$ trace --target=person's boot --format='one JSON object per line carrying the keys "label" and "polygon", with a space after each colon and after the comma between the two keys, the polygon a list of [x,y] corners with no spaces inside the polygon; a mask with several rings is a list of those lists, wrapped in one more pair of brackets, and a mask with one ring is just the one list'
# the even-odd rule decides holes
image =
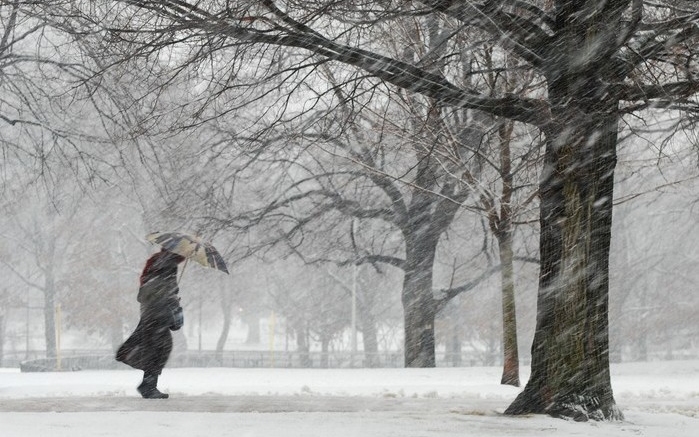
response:
{"label": "person's boot", "polygon": [[157,388],[158,376],[157,374],[145,374],[142,382],[137,388],[142,397],[148,399],[166,399],[170,396],[168,394],[160,392]]}

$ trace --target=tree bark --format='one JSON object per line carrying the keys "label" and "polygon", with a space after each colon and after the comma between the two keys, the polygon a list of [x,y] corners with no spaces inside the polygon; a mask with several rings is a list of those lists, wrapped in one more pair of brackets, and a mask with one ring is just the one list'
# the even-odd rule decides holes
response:
{"label": "tree bark", "polygon": [[613,176],[616,163],[617,119],[615,104],[599,109],[596,114],[589,110],[582,112],[570,106],[559,127],[548,131],[544,173],[540,185],[541,267],[539,287],[536,330],[532,348],[532,374],[524,390],[507,410],[505,414],[543,413],[580,420],[621,419],[622,415],[616,406],[611,387],[609,366],[608,313],[609,277],[608,273],[612,218]]}
{"label": "tree bark", "polygon": [[247,344],[259,344],[261,341],[260,318],[257,312],[246,312],[243,317],[244,323],[248,326],[248,330],[245,342]]}
{"label": "tree bark", "polygon": [[312,364],[310,357],[310,354],[308,340],[308,331],[303,321],[298,321],[294,323],[294,330],[296,334],[297,346],[297,350],[299,357],[299,363],[300,367],[305,368],[310,368]]}
{"label": "tree bark", "polygon": [[[436,238],[423,237],[415,240],[406,237],[406,266],[403,285],[402,300],[404,311],[405,351],[405,367],[436,367],[434,323],[436,310],[436,302],[433,296],[432,286],[434,261],[437,243]],[[416,244],[417,240],[421,244]]]}
{"label": "tree bark", "polygon": [[498,240],[501,265],[502,297],[503,341],[503,360],[504,360],[501,384],[517,386],[520,386],[517,330],[515,296],[512,239],[512,235],[509,230],[502,232]]}
{"label": "tree bark", "polygon": [[320,368],[329,368],[329,351],[330,337],[321,337],[321,347]]}
{"label": "tree bark", "polygon": [[609,371],[609,255],[611,235],[614,176],[618,138],[619,98],[606,84],[623,80],[623,71],[616,71],[613,62],[602,62],[607,47],[616,45],[619,34],[618,22],[628,2],[607,2],[605,14],[591,17],[582,15],[584,2],[557,1],[555,6],[556,49],[547,61],[548,98],[551,104],[551,122],[543,128],[546,138],[545,160],[539,188],[540,202],[540,269],[536,330],[532,347],[532,373],[524,390],[507,410],[507,414],[542,413],[579,420],[615,420],[623,417],[614,400]]}
{"label": "tree bark", "polygon": [[44,291],[44,327],[46,347],[46,358],[55,358],[57,354],[56,327],[56,321],[55,317],[56,307],[56,293],[54,280],[52,270],[48,269],[46,273],[47,274]]}
{"label": "tree bark", "polygon": [[365,366],[370,368],[379,367],[378,350],[378,341],[377,336],[376,321],[374,316],[366,305],[360,303],[362,329],[363,349],[365,356]]}
{"label": "tree bark", "polygon": [[224,307],[224,318],[222,330],[217,342],[216,349],[216,353],[218,357],[222,356],[223,351],[224,347],[229,335],[232,317],[229,309],[227,312]]}
{"label": "tree bark", "polygon": [[222,353],[226,342],[228,338],[232,321],[232,314],[233,300],[228,291],[223,289],[220,296],[221,298],[220,304],[223,315],[223,324],[221,333],[217,341],[216,350],[217,357],[222,357]]}
{"label": "tree bark", "polygon": [[451,356],[451,365],[454,367],[460,367],[462,364],[462,344],[461,340],[460,331],[461,326],[457,323],[451,322],[450,333],[448,343],[448,351]]}
{"label": "tree bark", "polygon": [[514,126],[513,122],[505,122],[500,125],[498,130],[499,142],[500,168],[502,176],[501,204],[499,217],[494,224],[491,219],[491,227],[498,241],[499,253],[501,265],[502,312],[503,332],[503,372],[500,384],[520,386],[519,373],[518,344],[516,310],[513,257],[513,236],[512,199],[514,188],[510,143]]}

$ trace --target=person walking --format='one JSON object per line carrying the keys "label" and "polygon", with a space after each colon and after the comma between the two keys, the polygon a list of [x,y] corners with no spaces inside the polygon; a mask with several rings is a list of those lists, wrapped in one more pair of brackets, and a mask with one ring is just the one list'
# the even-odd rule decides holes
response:
{"label": "person walking", "polygon": [[143,382],[136,388],[144,399],[166,399],[170,395],[160,392],[157,387],[158,379],[170,355],[173,344],[171,331],[180,329],[183,325],[183,313],[180,302],[177,278],[178,265],[186,259],[182,256],[164,249],[148,258],[140,278],[140,284],[137,300],[140,304],[140,320],[135,330],[117,351],[116,360],[144,371]]}

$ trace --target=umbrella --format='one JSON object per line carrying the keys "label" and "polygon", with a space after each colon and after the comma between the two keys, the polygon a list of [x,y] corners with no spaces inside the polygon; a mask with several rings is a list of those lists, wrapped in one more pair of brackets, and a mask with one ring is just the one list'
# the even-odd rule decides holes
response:
{"label": "umbrella", "polygon": [[146,239],[151,242],[159,245],[166,250],[180,255],[188,259],[192,259],[202,265],[206,267],[217,269],[226,273],[229,273],[222,257],[215,247],[209,243],[202,240],[198,237],[187,234],[175,232],[157,232],[146,235]]}

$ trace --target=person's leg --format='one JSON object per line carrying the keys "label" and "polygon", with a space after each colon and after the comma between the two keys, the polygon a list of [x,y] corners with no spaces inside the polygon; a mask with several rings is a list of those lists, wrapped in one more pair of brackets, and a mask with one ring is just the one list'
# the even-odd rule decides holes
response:
{"label": "person's leg", "polygon": [[160,392],[157,388],[158,379],[159,373],[153,372],[145,371],[142,383],[137,387],[137,389],[143,398],[150,399],[166,399],[170,396],[168,394]]}
{"label": "person's leg", "polygon": [[160,318],[155,314],[148,314],[149,323],[144,336],[144,347],[147,351],[146,358],[143,369],[144,373],[143,382],[137,388],[139,392],[144,398],[151,399],[166,399],[170,395],[160,392],[157,388],[158,378],[168,359],[172,348],[172,337],[169,328],[160,323]]}

